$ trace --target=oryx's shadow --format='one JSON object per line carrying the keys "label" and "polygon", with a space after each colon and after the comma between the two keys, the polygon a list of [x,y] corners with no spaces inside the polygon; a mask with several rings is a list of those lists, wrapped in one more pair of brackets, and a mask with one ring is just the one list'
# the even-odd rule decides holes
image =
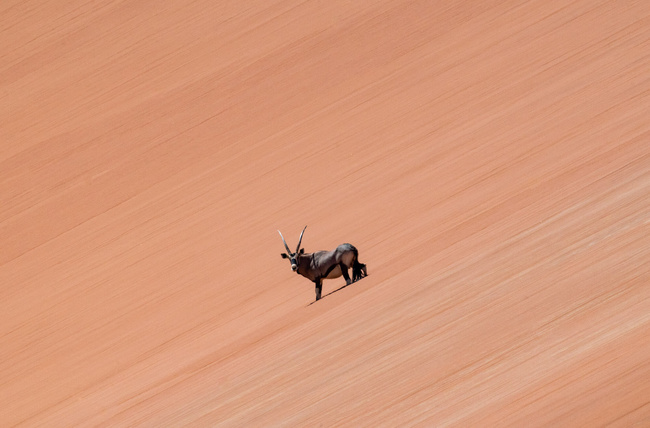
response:
{"label": "oryx's shadow", "polygon": [[[350,283],[351,284],[346,284],[322,296],[321,299],[325,298],[348,287],[362,280],[365,276],[361,278],[360,278],[355,281]],[[315,300],[310,303],[306,306],[310,306],[319,301]]]}

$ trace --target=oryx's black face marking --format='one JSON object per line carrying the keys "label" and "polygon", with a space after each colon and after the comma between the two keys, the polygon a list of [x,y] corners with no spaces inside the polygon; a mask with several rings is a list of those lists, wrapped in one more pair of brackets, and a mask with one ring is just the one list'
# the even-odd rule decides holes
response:
{"label": "oryx's black face marking", "polygon": [[[282,258],[289,259],[291,268],[295,272],[314,282],[316,289],[316,300],[321,299],[322,279],[333,278],[343,276],[347,285],[367,275],[366,265],[358,262],[358,252],[356,248],[350,244],[341,244],[335,250],[329,251],[321,251],[305,254],[303,249],[300,248],[302,239],[306,226],[300,236],[297,248],[295,252],[291,252],[285,240],[280,231],[279,232],[287,252],[281,254]],[[352,279],[348,276],[348,271],[351,267],[353,271],[353,275]]]}
{"label": "oryx's black face marking", "polygon": [[289,259],[292,271],[296,272],[298,269],[298,256],[304,254],[304,249],[300,249],[297,253],[288,253],[290,254],[283,253],[281,254],[282,258]]}

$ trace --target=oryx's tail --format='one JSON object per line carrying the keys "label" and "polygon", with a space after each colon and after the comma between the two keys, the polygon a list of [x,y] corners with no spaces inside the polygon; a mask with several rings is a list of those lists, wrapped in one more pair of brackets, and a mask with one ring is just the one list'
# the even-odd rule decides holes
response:
{"label": "oryx's tail", "polygon": [[362,278],[367,275],[367,269],[365,264],[359,262],[358,257],[358,250],[354,247],[353,246],[354,257],[355,255],[354,260],[352,268],[353,272],[353,281],[356,281]]}

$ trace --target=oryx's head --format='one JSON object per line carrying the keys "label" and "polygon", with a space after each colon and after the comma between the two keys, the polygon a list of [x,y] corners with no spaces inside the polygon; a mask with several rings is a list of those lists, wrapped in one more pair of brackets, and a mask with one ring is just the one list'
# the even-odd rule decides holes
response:
{"label": "oryx's head", "polygon": [[294,253],[291,252],[284,238],[279,230],[278,231],[282,239],[287,252],[288,253],[281,253],[281,257],[285,259],[289,259],[291,263],[291,267],[292,271],[296,272],[298,268],[298,256],[304,253],[304,247],[302,250],[300,247],[302,238],[305,230],[307,226],[301,232],[298,244]]}

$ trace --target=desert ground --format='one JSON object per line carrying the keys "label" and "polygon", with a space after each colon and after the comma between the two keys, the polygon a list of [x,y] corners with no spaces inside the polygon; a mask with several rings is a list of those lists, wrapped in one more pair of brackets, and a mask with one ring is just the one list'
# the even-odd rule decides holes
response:
{"label": "desert ground", "polygon": [[[147,426],[155,427],[438,426],[650,426],[650,1],[539,0],[471,1],[162,1],[5,0],[0,8],[0,427]],[[370,275],[346,287],[343,278],[326,280],[321,301],[315,302],[314,284],[290,271],[278,229],[293,248],[306,224],[303,246],[308,253],[352,242]]]}

